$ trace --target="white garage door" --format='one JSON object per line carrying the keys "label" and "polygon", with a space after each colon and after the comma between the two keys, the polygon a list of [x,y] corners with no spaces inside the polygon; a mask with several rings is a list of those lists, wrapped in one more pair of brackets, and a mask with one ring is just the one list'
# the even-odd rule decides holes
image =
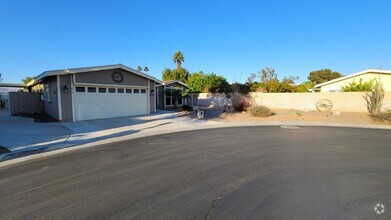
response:
{"label": "white garage door", "polygon": [[74,96],[75,112],[75,121],[96,119],[117,117],[137,115],[148,114],[148,102],[147,89],[133,88],[121,88],[89,87],[76,86],[76,91]]}

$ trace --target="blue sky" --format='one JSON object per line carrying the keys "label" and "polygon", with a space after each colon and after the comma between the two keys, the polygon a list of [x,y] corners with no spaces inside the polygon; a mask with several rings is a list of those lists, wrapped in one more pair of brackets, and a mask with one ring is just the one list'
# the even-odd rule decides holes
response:
{"label": "blue sky", "polygon": [[257,72],[265,67],[274,68],[280,78],[290,75],[299,76],[299,82],[304,81],[310,71],[328,67],[347,75],[368,68],[378,68],[391,69],[391,1],[372,0],[364,1],[359,0],[265,1],[213,1],[201,0],[163,1],[89,1],[85,0],[47,1],[43,0],[37,1],[1,0],[0,5],[0,71],[5,82],[18,82],[25,77],[39,74],[46,70],[122,63],[134,68],[140,65],[149,67],[151,75],[160,78],[164,67],[175,68],[172,58],[174,51],[181,50],[186,57],[183,66],[191,72],[199,71],[212,72],[225,76],[229,81],[244,81],[250,73]]}

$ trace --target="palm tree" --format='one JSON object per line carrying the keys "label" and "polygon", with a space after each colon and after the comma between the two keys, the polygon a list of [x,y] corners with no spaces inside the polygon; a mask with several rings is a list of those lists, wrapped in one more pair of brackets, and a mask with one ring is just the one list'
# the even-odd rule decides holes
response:
{"label": "palm tree", "polygon": [[173,59],[174,63],[178,64],[177,65],[177,68],[178,70],[181,69],[181,63],[184,62],[184,56],[182,52],[180,51],[178,51],[174,53]]}
{"label": "palm tree", "polygon": [[147,72],[149,71],[149,68],[146,66],[145,65],[144,71]]}
{"label": "palm tree", "polygon": [[142,67],[140,66],[138,66],[137,69],[138,71],[142,71]]}

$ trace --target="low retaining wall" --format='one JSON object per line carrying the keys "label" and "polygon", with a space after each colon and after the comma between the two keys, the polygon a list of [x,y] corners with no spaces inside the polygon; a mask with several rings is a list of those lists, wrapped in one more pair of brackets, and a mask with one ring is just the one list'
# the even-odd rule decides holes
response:
{"label": "low retaining wall", "polygon": [[[309,93],[268,93],[254,92],[248,94],[251,98],[251,102],[259,105],[263,105],[273,109],[292,109],[308,111],[311,110],[316,110],[316,103],[322,99],[327,99],[331,101],[333,105],[332,110],[335,110],[349,112],[367,112],[367,110],[363,96],[366,93],[360,92],[331,92]],[[198,104],[204,106],[212,106],[221,107],[227,104],[231,104],[231,100],[223,94],[200,93],[198,97]],[[386,92],[383,104],[383,108],[391,108],[391,92]]]}
{"label": "low retaining wall", "polygon": [[41,97],[42,93],[36,92],[10,92],[9,95],[9,103],[10,113],[11,115],[26,114],[40,113],[44,112],[44,108],[43,103],[41,100]]}

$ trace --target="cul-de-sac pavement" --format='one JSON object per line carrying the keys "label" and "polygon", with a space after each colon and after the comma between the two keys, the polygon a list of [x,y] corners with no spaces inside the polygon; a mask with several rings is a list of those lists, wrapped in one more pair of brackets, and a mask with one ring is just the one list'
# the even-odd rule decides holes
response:
{"label": "cul-de-sac pavement", "polygon": [[[0,168],[0,219],[30,219],[35,218],[54,219],[60,216],[64,219],[213,219],[320,219],[387,219],[391,216],[387,209],[391,203],[391,156],[391,138],[389,130],[355,128],[291,126],[264,126],[260,127],[240,127],[209,129],[157,135],[82,149],[39,158]],[[377,215],[374,209],[378,203],[385,206],[385,212]]]}

